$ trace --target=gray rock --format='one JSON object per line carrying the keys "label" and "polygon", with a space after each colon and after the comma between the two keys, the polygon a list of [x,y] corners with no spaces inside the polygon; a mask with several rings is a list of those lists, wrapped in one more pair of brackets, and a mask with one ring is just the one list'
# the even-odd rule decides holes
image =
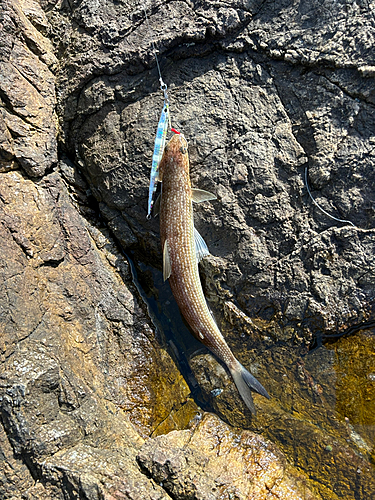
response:
{"label": "gray rock", "polygon": [[[189,143],[193,185],[216,193],[219,200],[196,209],[196,222],[218,264],[204,263],[202,268],[209,295],[222,302],[233,297],[247,316],[278,325],[279,339],[285,337],[284,330],[294,330],[294,338],[308,342],[322,330],[336,333],[374,320],[374,219],[373,108],[373,83],[371,41],[373,34],[369,9],[350,5],[346,11],[338,1],[322,9],[247,2],[214,9],[208,1],[197,5],[177,2],[149,10],[150,34],[142,9],[118,6],[96,10],[89,2],[73,6],[71,16],[86,32],[78,42],[75,32],[55,14],[51,18],[56,33],[64,27],[65,35],[60,41],[66,51],[59,76],[60,95],[59,108],[65,119],[66,145],[75,155],[117,238],[143,261],[161,264],[157,222],[145,220],[148,178],[155,130],[162,102],[151,41],[155,40],[164,80],[169,86],[173,126],[183,131]],[[305,184],[305,169],[314,200],[331,216],[351,222],[341,223],[325,215],[310,199]]]}

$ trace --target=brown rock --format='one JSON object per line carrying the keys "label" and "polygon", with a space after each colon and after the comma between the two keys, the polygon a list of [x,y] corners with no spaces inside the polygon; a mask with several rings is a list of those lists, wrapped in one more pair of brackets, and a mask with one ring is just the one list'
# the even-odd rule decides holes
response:
{"label": "brown rock", "polygon": [[51,44],[32,23],[33,22],[38,26],[49,26],[46,18],[38,3],[30,0],[8,0],[0,6],[3,34],[0,47],[0,100],[1,104],[0,127],[0,171],[6,171],[21,166],[27,174],[33,177],[39,177],[57,161],[56,141],[57,131],[57,117],[55,113],[56,100],[55,95],[55,78],[51,70],[57,63]]}
{"label": "brown rock", "polygon": [[190,365],[205,399],[220,417],[234,426],[240,426],[261,434],[276,443],[292,464],[309,477],[315,489],[324,500],[342,498],[346,500],[360,498],[367,499],[375,489],[375,476],[373,462],[374,442],[372,410],[373,404],[373,356],[374,332],[368,331],[340,341],[329,349],[322,346],[310,353],[288,346],[270,346],[265,351],[249,349],[247,358],[241,356],[240,361],[253,372],[270,391],[272,395],[270,402],[254,393],[254,403],[257,410],[256,419],[248,412],[239,395],[230,376],[211,354],[196,354],[190,360]]}
{"label": "brown rock", "polygon": [[[195,413],[193,404],[186,406],[185,402],[190,391],[171,359],[156,338],[131,280],[127,263],[105,234],[87,224],[71,204],[66,188],[58,174],[51,174],[36,184],[15,171],[2,174],[0,179],[1,245],[0,267],[1,279],[0,308],[2,312],[0,394],[2,420],[16,457],[23,457],[33,476],[58,485],[55,498],[59,498],[63,491],[74,491],[77,496],[96,490],[106,494],[114,488],[129,489],[129,498],[139,498],[140,492],[147,498],[168,498],[163,492],[140,473],[134,456],[142,441],[141,435],[149,435],[168,419],[170,429],[185,425]],[[4,489],[24,491],[28,485],[16,479],[22,470],[22,462],[9,457],[6,467],[15,467],[14,479],[5,470]],[[111,483],[106,464],[110,462],[120,478]],[[178,412],[179,418],[171,417]]]}
{"label": "brown rock", "polygon": [[242,500],[248,499],[257,500],[269,499],[312,500],[317,498],[306,485],[306,480],[289,465],[280,451],[273,445],[254,433],[231,428],[212,415],[206,414],[201,422],[192,430],[174,431],[166,435],[147,441],[138,454],[138,460],[156,482],[161,483],[168,493],[175,499],[235,499]]}
{"label": "brown rock", "polygon": [[[375,454],[375,358],[375,329],[360,332],[347,338],[341,338],[335,343],[327,346],[332,359],[336,385],[335,398],[336,409],[344,419],[352,440],[357,440],[362,447],[367,448]],[[318,381],[323,384],[326,374],[317,372]],[[366,446],[366,441],[373,446]],[[361,436],[365,437],[364,441]]]}

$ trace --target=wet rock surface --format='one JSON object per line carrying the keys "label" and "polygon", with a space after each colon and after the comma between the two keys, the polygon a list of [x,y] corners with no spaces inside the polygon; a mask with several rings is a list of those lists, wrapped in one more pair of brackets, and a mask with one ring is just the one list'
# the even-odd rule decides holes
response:
{"label": "wet rock surface", "polygon": [[[7,0],[0,5],[0,273],[0,410],[0,497],[5,498],[56,499],[279,498],[367,500],[374,497],[374,331],[370,329],[335,340],[334,334],[352,333],[375,322],[374,80],[375,76],[373,4],[342,1],[286,5],[282,2],[146,2],[151,32],[141,3],[121,2]],[[193,186],[215,192],[219,200],[196,207],[196,225],[213,253],[201,266],[204,289],[219,325],[238,359],[264,384],[273,399],[253,397],[259,414],[253,418],[243,405],[229,375],[218,361],[191,341],[167,289],[159,283],[161,260],[157,220],[146,221],[147,188],[155,130],[162,103],[151,40],[155,41],[164,81],[168,84],[173,126],[183,131],[188,141]],[[135,260],[131,270],[118,244]]]}
{"label": "wet rock surface", "polygon": [[[374,430],[373,407],[375,384],[373,378],[373,366],[375,334],[374,330],[361,332],[351,337],[341,339],[333,345],[322,346],[310,352],[303,348],[292,347],[286,344],[264,346],[254,339],[235,338],[234,333],[225,335],[231,347],[239,353],[239,361],[251,367],[253,373],[267,388],[272,396],[270,402],[254,393],[254,403],[257,410],[256,417],[252,416],[240,398],[230,376],[221,364],[208,353],[197,353],[190,356],[189,363],[201,390],[203,399],[226,422],[261,434],[278,445],[288,458],[289,462],[309,477],[311,486],[325,499],[372,497],[375,486],[374,455]],[[242,352],[239,351],[238,343],[242,344]]]}

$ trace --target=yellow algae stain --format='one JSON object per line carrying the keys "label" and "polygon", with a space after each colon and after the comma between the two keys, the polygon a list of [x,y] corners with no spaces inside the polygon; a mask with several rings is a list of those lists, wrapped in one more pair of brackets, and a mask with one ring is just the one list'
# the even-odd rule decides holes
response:
{"label": "yellow algae stain", "polygon": [[362,435],[369,438],[369,442],[375,443],[375,329],[361,331],[349,337],[340,339],[333,344],[327,345],[328,349],[334,350],[336,355],[334,367],[336,374],[336,411],[344,418],[349,428],[353,427],[352,433],[356,430]]}

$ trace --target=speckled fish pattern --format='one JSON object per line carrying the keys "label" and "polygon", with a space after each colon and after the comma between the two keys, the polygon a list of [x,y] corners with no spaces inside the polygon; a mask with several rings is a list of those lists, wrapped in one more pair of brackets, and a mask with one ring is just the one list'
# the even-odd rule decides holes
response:
{"label": "speckled fish pattern", "polygon": [[199,275],[195,248],[191,184],[189,174],[189,162],[187,148],[187,143],[183,136],[175,134],[169,143],[159,168],[162,179],[162,192],[160,208],[160,229],[162,249],[167,239],[171,269],[169,280],[172,292],[183,315],[198,339],[217,355],[228,366],[236,361],[211,315],[204,296]]}
{"label": "speckled fish pattern", "polygon": [[227,344],[215,322],[207,305],[202,288],[199,275],[194,236],[194,231],[192,197],[192,191],[189,174],[188,146],[184,136],[175,134],[165,148],[163,157],[159,167],[159,178],[162,182],[160,209],[160,230],[162,250],[167,245],[170,267],[169,282],[174,296],[182,314],[198,339],[226,364],[232,375],[242,397],[249,408],[255,414],[255,410],[249,388],[250,387],[266,397],[269,397],[262,385],[237,361]]}

